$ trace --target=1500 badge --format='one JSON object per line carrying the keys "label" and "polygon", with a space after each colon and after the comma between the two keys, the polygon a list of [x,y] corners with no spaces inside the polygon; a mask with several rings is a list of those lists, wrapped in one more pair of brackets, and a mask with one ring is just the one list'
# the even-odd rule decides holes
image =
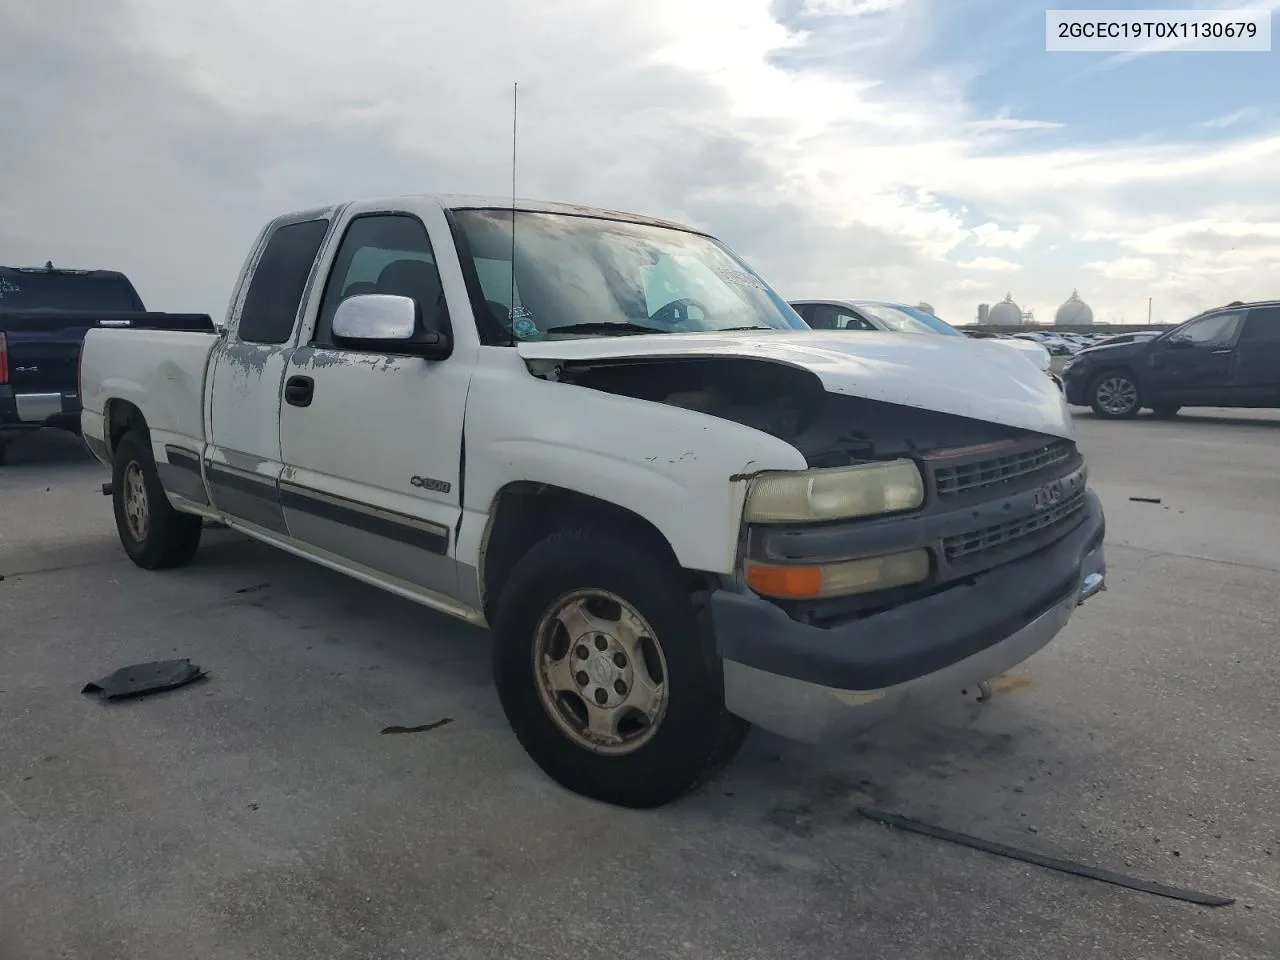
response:
{"label": "1500 badge", "polygon": [[410,481],[412,486],[422,489],[442,493],[448,493],[451,489],[451,483],[421,476],[413,476]]}

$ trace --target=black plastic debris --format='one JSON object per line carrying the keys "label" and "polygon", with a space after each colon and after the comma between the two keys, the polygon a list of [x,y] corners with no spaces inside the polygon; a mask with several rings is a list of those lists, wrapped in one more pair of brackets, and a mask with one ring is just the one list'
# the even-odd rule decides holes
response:
{"label": "black plastic debris", "polygon": [[975,837],[882,811],[861,807],[857,810],[862,816],[875,822],[1064,873],[1107,883],[1138,891],[1205,906],[1219,907],[1234,904],[1234,899],[1170,886],[1156,882],[1131,877],[1108,870],[1023,850],[981,838]]}
{"label": "black plastic debris", "polygon": [[431,723],[413,727],[397,726],[389,726],[384,728],[379,732],[382,734],[401,734],[425,732],[430,731],[452,722],[452,718],[447,717]]}
{"label": "black plastic debris", "polygon": [[207,671],[185,659],[157,661],[123,667],[97,681],[88,683],[82,690],[83,694],[97,693],[104,699],[121,699],[159,692],[183,686],[207,676]]}
{"label": "black plastic debris", "polygon": [[1162,498],[1130,496],[1129,500],[1133,502],[1156,504],[1162,504]]}

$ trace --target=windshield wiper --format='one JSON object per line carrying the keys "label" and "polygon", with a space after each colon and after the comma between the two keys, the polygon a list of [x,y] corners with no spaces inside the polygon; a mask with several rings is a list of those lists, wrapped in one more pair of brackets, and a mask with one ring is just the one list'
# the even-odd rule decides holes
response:
{"label": "windshield wiper", "polygon": [[644,334],[657,333],[664,334],[670,332],[661,328],[652,327],[629,322],[585,322],[546,328],[548,333],[595,333],[608,334],[612,333],[627,334]]}
{"label": "windshield wiper", "polygon": [[750,325],[746,326],[741,326],[725,328],[717,328],[713,330],[709,330],[704,332],[732,332],[754,330],[771,330],[776,328],[765,325]]}

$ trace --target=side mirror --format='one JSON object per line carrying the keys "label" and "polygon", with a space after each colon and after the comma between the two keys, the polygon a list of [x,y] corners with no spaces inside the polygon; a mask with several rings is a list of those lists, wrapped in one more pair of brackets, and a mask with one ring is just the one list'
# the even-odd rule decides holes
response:
{"label": "side mirror", "polygon": [[450,339],[442,331],[430,330],[418,336],[419,312],[417,303],[409,297],[381,294],[362,294],[346,298],[338,306],[331,326],[336,343],[378,350],[419,355],[429,359],[444,359],[451,351]]}
{"label": "side mirror", "polygon": [[1168,343],[1169,349],[1187,349],[1193,346],[1192,342],[1188,337],[1176,336],[1169,339]]}

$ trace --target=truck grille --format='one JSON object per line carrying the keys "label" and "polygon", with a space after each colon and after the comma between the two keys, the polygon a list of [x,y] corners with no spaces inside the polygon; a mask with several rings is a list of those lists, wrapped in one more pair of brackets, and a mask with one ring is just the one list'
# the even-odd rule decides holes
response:
{"label": "truck grille", "polygon": [[1062,502],[1033,516],[944,538],[943,547],[947,561],[954,562],[978,553],[1001,549],[1018,543],[1027,537],[1047,531],[1056,526],[1065,525],[1085,506],[1085,494],[1082,490]]}
{"label": "truck grille", "polygon": [[939,499],[944,500],[980,490],[985,490],[1019,480],[1068,462],[1074,456],[1075,446],[1071,441],[1059,440],[1034,449],[974,461],[967,463],[934,467],[933,471],[934,485]]}

